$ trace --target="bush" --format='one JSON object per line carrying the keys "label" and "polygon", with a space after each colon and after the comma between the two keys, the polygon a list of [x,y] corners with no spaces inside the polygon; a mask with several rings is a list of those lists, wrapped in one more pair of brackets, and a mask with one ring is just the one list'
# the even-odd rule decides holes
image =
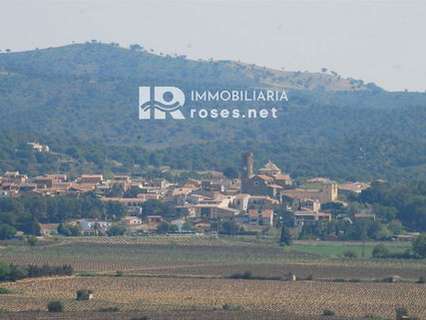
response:
{"label": "bush", "polygon": [[0,287],[0,294],[8,294],[12,293],[10,289]]}
{"label": "bush", "polygon": [[385,247],[385,245],[381,244],[375,246],[372,252],[372,257],[375,258],[384,259],[382,258],[387,258],[390,256],[390,252],[389,252],[388,248]]}
{"label": "bush", "polygon": [[109,236],[120,236],[125,234],[126,230],[127,229],[123,226],[117,225],[113,225],[115,226],[112,226],[108,229],[107,234]]}
{"label": "bush", "polygon": [[0,240],[12,239],[15,235],[17,231],[13,226],[6,224],[0,224]]}
{"label": "bush", "polygon": [[246,271],[242,273],[235,273],[230,276],[231,279],[252,279],[253,276],[251,272],[250,271]]}
{"label": "bush", "polygon": [[241,310],[241,306],[233,304],[224,304],[222,307],[222,309],[228,311],[232,311]]}
{"label": "bush", "polygon": [[83,290],[78,290],[76,293],[76,300],[81,301],[90,300],[91,296],[93,293],[93,291],[92,290],[82,289]]}
{"label": "bush", "polygon": [[395,309],[396,314],[396,318],[397,320],[406,319],[408,316],[408,310],[404,307],[399,307]]}
{"label": "bush", "polygon": [[60,301],[50,301],[48,304],[48,311],[51,312],[63,312],[64,308],[63,303]]}
{"label": "bush", "polygon": [[413,251],[419,258],[426,258],[426,233],[423,233],[412,243]]}
{"label": "bush", "polygon": [[355,252],[351,250],[348,250],[344,252],[343,255],[346,258],[356,258],[357,256],[356,252]]}
{"label": "bush", "polygon": [[420,284],[425,284],[426,282],[426,277],[423,276],[419,277],[418,281],[416,282]]}
{"label": "bush", "polygon": [[335,312],[331,310],[327,309],[325,309],[324,311],[323,309],[322,315],[325,316],[335,316]]}
{"label": "bush", "polygon": [[97,311],[102,312],[118,312],[121,310],[117,307],[107,307],[105,308],[101,308]]}

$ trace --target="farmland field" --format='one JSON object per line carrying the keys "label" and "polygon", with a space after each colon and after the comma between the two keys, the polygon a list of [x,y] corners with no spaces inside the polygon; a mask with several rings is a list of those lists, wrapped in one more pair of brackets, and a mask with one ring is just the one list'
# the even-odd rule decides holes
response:
{"label": "farmland field", "polygon": [[[132,319],[132,313],[142,313],[153,319],[208,319],[217,315],[216,319],[277,319],[284,315],[292,315],[287,319],[315,319],[326,309],[334,310],[340,317],[362,317],[370,313],[393,318],[395,307],[402,306],[421,319],[426,318],[426,285],[415,283],[421,276],[426,276],[426,261],[353,259],[344,259],[333,253],[334,257],[311,249],[314,244],[297,243],[289,251],[269,242],[222,239],[158,238],[83,238],[42,241],[34,247],[11,241],[0,243],[0,261],[11,262],[22,265],[48,263],[52,265],[71,264],[78,273],[72,277],[27,279],[12,283],[0,283],[0,287],[8,288],[12,293],[0,296],[0,310],[4,311],[2,319],[32,319],[38,311],[37,319],[56,319],[44,312],[48,301],[58,299],[64,302],[67,317],[84,311],[93,313],[92,319],[110,319],[94,312],[104,308],[115,307],[120,311],[114,319]],[[75,292],[80,289],[91,289],[96,292],[93,301],[75,302]],[[250,280],[230,279],[231,275],[249,270],[255,278]],[[394,283],[382,283],[382,278],[399,275],[404,282]],[[294,273],[300,281],[283,281],[290,272]],[[236,306],[236,310],[222,310],[225,304]],[[260,279],[273,277],[281,280]]]}

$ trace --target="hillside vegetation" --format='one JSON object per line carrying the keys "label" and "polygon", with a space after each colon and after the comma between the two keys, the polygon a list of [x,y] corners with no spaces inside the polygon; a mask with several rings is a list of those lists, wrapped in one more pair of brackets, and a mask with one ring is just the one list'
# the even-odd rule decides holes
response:
{"label": "hillside vegetation", "polygon": [[[270,158],[292,175],[298,177],[324,175],[339,179],[364,179],[384,178],[390,180],[426,177],[426,132],[424,128],[426,117],[426,93],[391,93],[358,80],[345,79],[332,72],[313,73],[280,71],[229,61],[194,61],[181,56],[156,55],[137,48],[125,49],[113,44],[88,43],[17,53],[0,53],[0,131],[0,171],[16,169],[34,174],[51,171],[91,171],[140,172],[148,165],[167,165],[179,169],[221,169],[238,166],[241,152],[250,150],[255,153],[257,167]],[[173,85],[188,89],[217,88],[285,88],[288,92],[289,102],[279,104],[279,119],[235,120],[226,119],[173,121],[138,121],[138,85]],[[35,153],[25,144],[30,141],[38,141],[49,145],[55,153],[45,154]]]}

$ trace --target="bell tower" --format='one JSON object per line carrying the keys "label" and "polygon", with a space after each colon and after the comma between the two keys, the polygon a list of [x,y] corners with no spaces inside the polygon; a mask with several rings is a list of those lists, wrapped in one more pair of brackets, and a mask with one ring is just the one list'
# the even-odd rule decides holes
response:
{"label": "bell tower", "polygon": [[240,171],[241,185],[241,192],[243,193],[247,193],[248,191],[248,184],[251,177],[253,177],[254,173],[254,159],[253,154],[252,152],[248,152],[243,154],[242,159]]}

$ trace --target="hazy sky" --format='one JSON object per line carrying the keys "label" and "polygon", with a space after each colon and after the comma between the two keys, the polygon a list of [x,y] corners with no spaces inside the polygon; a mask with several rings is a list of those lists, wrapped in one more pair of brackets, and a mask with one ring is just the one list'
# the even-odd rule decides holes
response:
{"label": "hazy sky", "polygon": [[318,71],[324,66],[342,75],[376,83],[388,90],[426,91],[426,0],[369,1],[355,0],[302,1],[254,0],[59,0],[0,0],[0,49],[9,48],[16,51],[56,46],[95,39],[105,42],[117,42],[124,46],[134,43],[139,43],[158,52],[184,54],[192,58],[230,59],[290,70]]}

